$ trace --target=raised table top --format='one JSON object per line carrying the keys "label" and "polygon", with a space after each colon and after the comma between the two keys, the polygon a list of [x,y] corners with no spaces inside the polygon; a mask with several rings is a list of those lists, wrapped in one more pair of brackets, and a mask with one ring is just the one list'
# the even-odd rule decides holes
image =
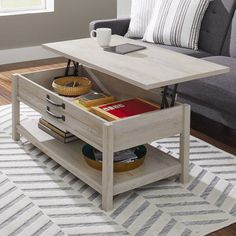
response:
{"label": "raised table top", "polygon": [[111,46],[127,43],[130,43],[147,46],[147,49],[140,51],[122,55],[106,52],[97,44],[95,40],[89,38],[45,44],[43,46],[59,55],[73,60],[104,73],[116,77],[116,78],[142,88],[148,90],[174,84],[206,77],[222,74],[229,72],[229,68],[227,67],[172,51],[162,48],[157,45],[143,42],[122,37],[117,35],[113,35],[112,38]]}

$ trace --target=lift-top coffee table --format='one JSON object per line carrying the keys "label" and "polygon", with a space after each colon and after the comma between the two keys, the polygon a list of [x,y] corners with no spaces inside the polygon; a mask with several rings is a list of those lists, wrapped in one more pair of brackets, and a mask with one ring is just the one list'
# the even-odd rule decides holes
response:
{"label": "lift-top coffee table", "polygon": [[[176,103],[167,108],[166,104],[167,98],[163,105],[163,109],[111,122],[106,121],[99,117],[75,105],[67,99],[56,94],[52,89],[51,85],[54,78],[64,74],[66,68],[62,68],[24,74],[15,74],[13,80],[13,140],[19,140],[21,134],[46,154],[83,181],[102,194],[102,206],[104,210],[111,210],[113,205],[113,196],[121,193],[171,176],[180,175],[180,181],[184,183],[188,182],[189,148],[190,118],[190,105]],[[130,97],[140,97],[160,103],[166,95],[165,90],[166,86],[205,77],[229,72],[229,68],[194,58],[158,47],[154,45],[148,45],[146,50],[124,55],[119,55],[103,51],[92,38],[46,44],[44,47],[60,55],[79,63],[79,74],[90,77],[93,82],[94,86],[114,95],[118,100]],[[20,122],[20,101],[39,112],[49,122],[78,136],[81,140],[75,143],[63,144],[37,128],[37,121],[30,121]],[[113,173],[113,152],[136,146],[145,143],[148,150],[145,162],[142,166],[134,170],[121,173]],[[178,160],[156,149],[148,144],[155,140],[180,133],[180,159]],[[103,153],[103,167],[102,171],[95,170],[87,165],[81,153],[81,149],[85,142],[90,144]],[[113,36],[112,44],[117,45],[125,42],[143,44],[142,42],[138,42],[118,36]]]}

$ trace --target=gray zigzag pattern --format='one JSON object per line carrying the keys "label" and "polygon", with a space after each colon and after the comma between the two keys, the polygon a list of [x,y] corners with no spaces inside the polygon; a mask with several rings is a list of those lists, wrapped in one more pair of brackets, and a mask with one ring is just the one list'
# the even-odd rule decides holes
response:
{"label": "gray zigzag pattern", "polygon": [[51,219],[43,213],[41,209],[30,200],[27,196],[8,179],[7,176],[0,172],[0,184],[1,188],[0,201],[0,235],[7,235],[11,236],[18,235],[24,235],[28,233],[33,236],[46,234],[57,235],[65,235],[57,225],[53,223]]}
{"label": "gray zigzag pattern", "polygon": [[[217,176],[212,172],[195,164],[191,163],[191,181],[187,186],[183,186],[174,179],[162,181],[116,196],[114,209],[111,213],[106,213],[100,210],[101,196],[92,189],[45,155],[35,147],[22,139],[21,146],[13,142],[7,132],[11,131],[10,108],[0,107],[0,129],[5,132],[0,132],[0,168],[13,183],[15,188],[3,191],[3,195],[19,189],[42,213],[32,213],[32,221],[24,221],[22,225],[27,226],[25,230],[32,230],[32,225],[43,216],[47,217],[53,222],[41,226],[38,230],[38,235],[44,235],[41,231],[48,230],[53,226],[58,227],[60,234],[77,235],[162,235],[203,235],[216,229],[235,222],[236,202],[232,197],[236,191],[234,183]],[[194,163],[203,163],[219,156],[222,162],[227,163],[235,158],[200,141],[192,138],[191,143],[191,159],[195,159]],[[159,141],[156,145],[162,145],[158,148],[171,147],[171,151],[177,151],[178,136]],[[37,119],[39,115],[24,105],[22,119]],[[29,211],[27,207],[22,209],[22,213]],[[231,179],[236,177],[230,174]],[[14,215],[8,219],[14,219]],[[50,236],[55,234],[46,234]]]}

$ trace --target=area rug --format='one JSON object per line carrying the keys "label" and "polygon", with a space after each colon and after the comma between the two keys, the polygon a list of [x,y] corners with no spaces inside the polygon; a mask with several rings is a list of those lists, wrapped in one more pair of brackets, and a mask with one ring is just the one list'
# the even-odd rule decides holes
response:
{"label": "area rug", "polygon": [[[116,196],[114,200],[114,209],[110,212],[101,211],[101,196],[95,191],[51,159],[23,138],[18,142],[14,142],[11,138],[11,106],[0,106],[0,235],[6,236],[23,235],[44,235],[48,236],[55,235],[68,235],[72,236],[81,235],[101,236],[110,235],[154,236],[158,235],[162,236],[166,235],[173,236],[204,235],[236,222],[236,157],[214,147],[196,138],[191,137],[190,147],[190,171],[191,179],[188,184],[182,185],[174,178],[161,181]],[[154,142],[154,146],[178,158],[178,135]],[[22,104],[21,109],[22,113],[21,120],[39,118],[39,114]]]}

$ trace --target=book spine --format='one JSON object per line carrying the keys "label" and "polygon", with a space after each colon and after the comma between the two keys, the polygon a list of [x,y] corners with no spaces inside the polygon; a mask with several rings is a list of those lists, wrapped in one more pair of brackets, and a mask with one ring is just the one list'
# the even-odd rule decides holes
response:
{"label": "book spine", "polygon": [[52,131],[47,127],[40,123],[38,123],[38,128],[42,130],[51,136],[62,142],[64,142],[64,138],[59,135],[56,133],[55,133]]}
{"label": "book spine", "polygon": [[40,123],[48,128],[62,137],[65,138],[65,137],[69,137],[73,136],[71,133],[62,131],[62,130],[54,126],[45,120],[41,118],[40,117],[39,123]]}
{"label": "book spine", "polygon": [[90,100],[86,101],[81,99],[81,100],[78,101],[83,105],[87,107],[97,106],[109,103],[114,101],[114,97],[107,97],[105,98],[98,99],[92,100]]}
{"label": "book spine", "polygon": [[64,139],[64,143],[70,143],[78,140],[79,138],[75,136],[71,136],[73,137],[66,138]]}
{"label": "book spine", "polygon": [[59,141],[63,143],[69,143],[73,141],[76,141],[78,138],[76,136],[68,137],[70,138],[65,138],[54,132],[47,127],[40,123],[38,123],[38,128],[42,130]]}

